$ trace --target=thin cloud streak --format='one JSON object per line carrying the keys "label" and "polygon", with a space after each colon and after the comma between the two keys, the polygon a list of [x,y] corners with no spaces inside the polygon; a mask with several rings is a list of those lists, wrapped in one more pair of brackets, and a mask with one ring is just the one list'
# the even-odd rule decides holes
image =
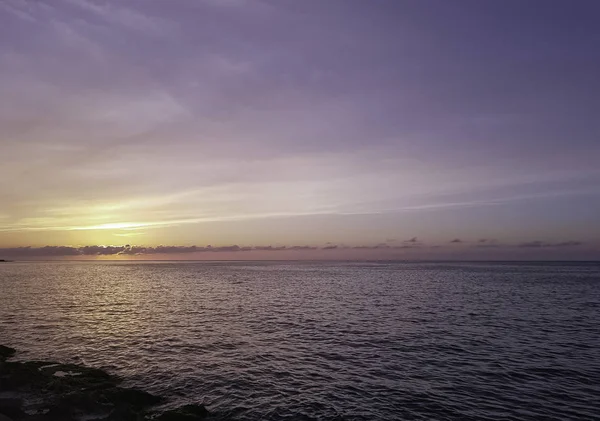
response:
{"label": "thin cloud streak", "polygon": [[[514,202],[557,197],[596,194],[600,192],[600,188],[592,188],[578,189],[537,193],[526,194],[487,200],[478,200],[459,202],[444,202],[394,208],[381,209],[371,212],[375,214],[392,213],[410,211],[432,211],[439,210],[481,207],[494,206],[507,204]],[[343,214],[354,214],[349,212]],[[356,214],[363,214],[358,211]],[[364,214],[369,214],[366,211]]]}
{"label": "thin cloud streak", "polygon": [[329,215],[333,213],[325,212],[316,213],[313,212],[309,213],[267,213],[254,215],[250,214],[215,217],[195,218],[166,221],[138,222],[122,222],[85,226],[52,226],[38,227],[15,224],[10,226],[0,226],[0,232],[21,231],[81,231],[135,229],[147,229],[178,226],[184,224],[193,224],[211,222],[242,221],[246,220],[270,218],[281,218],[302,216]]}
{"label": "thin cloud streak", "polygon": [[525,248],[546,248],[551,247],[549,248],[574,247],[580,246],[584,243],[577,241],[569,241],[554,243],[550,243],[537,240],[536,241],[526,242],[519,244],[518,247]]}

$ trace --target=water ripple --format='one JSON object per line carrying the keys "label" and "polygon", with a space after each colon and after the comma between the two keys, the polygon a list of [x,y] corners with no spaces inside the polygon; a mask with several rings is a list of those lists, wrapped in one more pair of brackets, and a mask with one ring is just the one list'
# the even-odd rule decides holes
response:
{"label": "water ripple", "polygon": [[524,420],[598,420],[600,381],[600,266],[591,264],[553,264],[245,263],[103,263],[20,263],[0,265],[0,342],[18,348],[22,359],[54,359],[100,367],[122,376],[128,385],[170,397],[167,407],[201,401],[220,419],[251,420]]}

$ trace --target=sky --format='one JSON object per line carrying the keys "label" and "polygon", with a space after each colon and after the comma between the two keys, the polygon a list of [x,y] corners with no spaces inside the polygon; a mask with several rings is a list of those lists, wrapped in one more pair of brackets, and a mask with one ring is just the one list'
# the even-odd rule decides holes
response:
{"label": "sky", "polygon": [[32,258],[315,259],[600,259],[600,1],[513,0],[493,1],[469,0],[0,0],[0,256]]}

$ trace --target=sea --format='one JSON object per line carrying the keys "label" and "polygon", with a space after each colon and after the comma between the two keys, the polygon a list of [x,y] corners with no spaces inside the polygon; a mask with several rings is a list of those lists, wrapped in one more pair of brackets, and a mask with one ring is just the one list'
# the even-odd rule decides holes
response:
{"label": "sea", "polygon": [[165,396],[173,407],[189,403],[204,403],[216,419],[249,420],[600,420],[600,263],[479,262],[104,262],[17,262],[0,264],[0,343],[19,349],[16,359],[70,362],[101,368],[125,378],[125,385]]}

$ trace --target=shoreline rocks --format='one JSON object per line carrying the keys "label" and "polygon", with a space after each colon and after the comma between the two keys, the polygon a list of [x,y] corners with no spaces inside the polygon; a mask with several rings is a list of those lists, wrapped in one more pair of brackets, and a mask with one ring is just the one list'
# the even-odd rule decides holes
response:
{"label": "shoreline rocks", "polygon": [[0,345],[0,421],[7,417],[13,421],[74,421],[92,418],[99,421],[140,421],[154,419],[162,421],[199,421],[209,417],[209,411],[202,405],[186,405],[177,409],[161,412],[157,411],[154,407],[165,402],[165,398],[143,391],[119,386],[121,379],[102,370],[73,364],[66,364],[44,361],[31,361],[25,362],[6,361],[16,353],[16,349]]}
{"label": "shoreline rocks", "polygon": [[0,345],[0,362],[4,362],[7,358],[13,357],[16,352],[17,351],[13,348],[2,345]]}

